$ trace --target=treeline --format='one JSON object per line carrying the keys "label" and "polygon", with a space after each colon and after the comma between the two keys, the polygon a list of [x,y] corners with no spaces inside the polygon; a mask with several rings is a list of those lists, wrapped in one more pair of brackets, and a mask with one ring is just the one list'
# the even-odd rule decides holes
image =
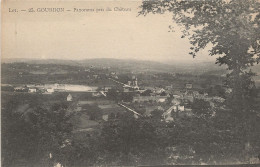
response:
{"label": "treeline", "polygon": [[129,112],[109,117],[108,121],[101,122],[99,126],[92,131],[82,132],[73,132],[72,118],[74,113],[69,111],[68,107],[65,103],[61,104],[42,105],[42,103],[35,98],[25,102],[15,98],[2,105],[2,165],[5,166],[52,166],[56,163],[71,167],[76,166],[83,166],[106,165],[112,166],[121,165],[142,165],[177,164],[199,164],[203,163],[212,164],[221,162],[224,163],[234,162],[247,163],[251,157],[257,157],[260,151],[260,145],[259,140],[260,136],[259,117],[255,111],[249,111],[245,114],[239,114],[233,111],[221,109],[217,110],[211,110],[208,103],[201,101],[196,101],[192,107],[194,115],[191,117],[174,115],[174,122],[168,123],[164,122],[156,112],[152,112],[152,117],[142,117],[136,118]]}
{"label": "treeline", "polygon": [[[95,85],[98,83],[106,83],[107,78],[106,74],[108,73],[107,69],[100,69],[96,68],[94,69],[90,67],[74,66],[67,65],[47,64],[39,64],[15,63],[7,64],[3,63],[2,66],[2,83],[13,84],[30,84],[53,83],[76,84],[82,84]],[[99,75],[97,76],[94,75]]]}

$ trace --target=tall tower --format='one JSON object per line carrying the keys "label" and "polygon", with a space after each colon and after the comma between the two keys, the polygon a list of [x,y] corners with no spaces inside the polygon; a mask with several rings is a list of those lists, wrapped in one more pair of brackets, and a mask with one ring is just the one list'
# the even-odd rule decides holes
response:
{"label": "tall tower", "polygon": [[134,82],[136,84],[133,86],[138,87],[138,84],[137,77]]}

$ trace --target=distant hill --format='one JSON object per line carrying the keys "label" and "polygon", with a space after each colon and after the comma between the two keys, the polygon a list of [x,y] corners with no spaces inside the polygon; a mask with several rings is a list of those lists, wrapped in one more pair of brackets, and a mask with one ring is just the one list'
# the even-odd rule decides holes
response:
{"label": "distant hill", "polygon": [[157,72],[173,72],[177,69],[174,66],[165,64],[159,62],[149,61],[138,60],[128,59],[84,59],[86,60],[82,60],[80,63],[85,66],[89,66],[104,67],[108,67],[121,69],[128,70],[135,72],[150,72],[148,71]]}
{"label": "distant hill", "polygon": [[71,65],[76,66],[74,65],[79,65],[77,61],[70,60],[56,59],[1,59],[2,63],[20,63],[37,64],[58,64],[67,65]]}
{"label": "distant hill", "polygon": [[[48,59],[8,59],[2,60],[2,63],[7,63],[22,62],[32,64],[58,64],[76,66],[84,66],[91,67],[89,66],[102,67],[108,67],[131,71],[134,72],[159,72],[180,73],[188,73],[198,75],[204,74],[207,75],[221,75],[226,73],[226,67],[217,65],[213,62],[195,62],[191,61],[184,63],[177,63],[179,62],[165,64],[160,62],[129,59],[121,59],[101,58],[95,59],[73,60]],[[260,75],[260,65],[255,65],[257,66],[252,67],[252,70]]]}

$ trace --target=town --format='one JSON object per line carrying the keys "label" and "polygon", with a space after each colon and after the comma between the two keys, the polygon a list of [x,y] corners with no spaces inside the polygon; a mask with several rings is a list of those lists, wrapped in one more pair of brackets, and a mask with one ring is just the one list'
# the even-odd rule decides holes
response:
{"label": "town", "polygon": [[1,65],[1,167],[72,167],[95,166],[188,166],[192,167],[233,166],[243,166],[257,167],[260,163],[260,46],[260,4],[258,0],[154,0],[124,1],[119,0],[111,2],[96,1],[62,2],[48,2],[47,6],[43,3],[3,1],[2,25],[3,34]]}
{"label": "town", "polygon": [[[79,111],[85,110],[84,106],[87,104],[96,105],[100,108],[103,113],[102,118],[105,122],[112,115],[116,114],[118,108],[122,111],[129,112],[133,112],[134,116],[136,117],[140,116],[149,117],[154,110],[160,110],[163,121],[173,121],[173,113],[179,112],[183,115],[192,115],[191,105],[195,99],[200,99],[208,102],[212,108],[217,107],[219,103],[223,103],[224,101],[221,91],[229,91],[222,85],[208,85],[204,86],[206,83],[201,82],[200,84],[206,88],[201,88],[195,80],[196,87],[194,87],[193,83],[184,81],[188,78],[200,78],[197,76],[188,76],[172,73],[161,73],[149,74],[139,73],[135,74],[127,72],[122,72],[107,70],[110,68],[108,67],[97,68],[93,67],[88,68],[60,66],[57,71],[55,71],[51,74],[41,69],[48,65],[36,65],[21,63],[15,64],[4,64],[3,67],[8,67],[3,69],[4,72],[10,70],[14,73],[13,75],[19,76],[18,80],[21,78],[20,83],[16,80],[15,84],[2,83],[2,90],[8,90],[5,92],[35,94],[45,96],[56,96],[62,93],[63,97],[62,100],[66,101],[76,106],[75,110]],[[79,75],[86,79],[86,82],[92,84],[72,84],[70,77],[68,83],[64,83],[66,79],[61,83],[57,83],[56,78],[52,81],[48,81],[48,83],[43,83],[43,81],[36,83],[32,82],[28,84],[24,83],[22,78],[30,77],[34,78],[34,76],[43,75],[43,78],[51,77],[47,75],[58,75],[60,78],[63,75],[68,75],[65,68],[75,68],[72,72],[74,76]],[[216,77],[212,76],[211,77],[221,84],[222,82],[219,76]],[[155,79],[161,81],[159,86],[150,81]],[[28,72],[28,68],[37,70]],[[179,77],[181,81],[176,81]],[[175,80],[172,83],[168,81]],[[114,112],[106,112],[110,110]],[[150,85],[147,83],[153,83]]]}
{"label": "town", "polygon": [[[232,127],[229,120],[224,123],[225,119],[232,119],[232,117],[227,117],[231,111],[225,107],[227,96],[233,91],[225,85],[225,77],[221,70],[210,70],[194,73],[187,71],[187,66],[177,71],[175,67],[165,69],[165,65],[155,64],[147,68],[141,63],[141,69],[136,62],[134,67],[119,67],[112,64],[106,59],[104,64],[102,60],[86,65],[78,64],[60,63],[52,64],[39,61],[39,63],[21,62],[2,63],[2,106],[2,110],[6,114],[16,113],[27,124],[33,114],[39,112],[37,118],[50,119],[48,124],[43,123],[41,129],[48,125],[55,125],[60,130],[59,125],[63,124],[63,133],[67,134],[69,129],[70,134],[58,139],[66,142],[59,148],[62,153],[65,149],[76,149],[82,157],[77,157],[71,162],[74,166],[90,164],[98,164],[97,158],[103,157],[105,162],[100,163],[107,163],[112,159],[102,152],[107,148],[108,153],[113,155],[113,159],[121,158],[116,155],[126,147],[133,148],[140,144],[136,149],[147,157],[141,158],[137,162],[133,161],[129,164],[144,164],[146,158],[149,163],[161,163],[166,158],[173,163],[185,163],[188,159],[191,164],[219,164],[219,162],[212,161],[210,157],[218,156],[218,152],[209,156],[197,152],[203,146],[197,144],[204,135],[207,139],[208,132],[204,132],[207,123],[207,129],[214,134],[214,146],[211,141],[203,143],[212,149],[216,149],[215,145],[225,148],[226,144],[222,144],[223,140],[229,140]],[[92,145],[101,149],[90,149],[90,153],[97,152],[98,154],[90,159],[85,157],[85,145],[89,147]],[[258,163],[258,159],[254,157],[255,153],[251,152],[253,156],[236,162]],[[146,154],[142,150],[149,150],[155,142],[153,153]],[[132,140],[137,142],[127,146],[128,137],[134,137]],[[8,115],[4,115],[12,129],[13,124]],[[248,150],[252,150],[250,143],[246,142],[244,147]],[[227,155],[231,150],[236,149],[236,145],[225,151]],[[52,136],[57,134],[50,132],[47,127],[46,133]],[[170,145],[160,141],[164,139],[166,143],[177,142]],[[259,88],[255,86],[253,92],[258,92]],[[123,157],[131,157],[128,153],[124,153]],[[221,161],[225,163],[229,161],[222,157]],[[169,151],[159,153],[162,148]],[[23,164],[18,157],[17,164]],[[42,115],[46,112],[53,116]],[[155,154],[159,157],[151,160]],[[259,101],[259,93],[255,100]],[[128,136],[124,140],[121,135]],[[83,149],[77,148],[78,143]],[[153,129],[143,129],[147,126]],[[71,150],[69,156],[75,153]],[[158,154],[164,155],[161,159]],[[127,162],[122,158],[123,164]],[[188,152],[183,154],[183,149]],[[217,130],[211,130],[212,126]],[[118,144],[117,140],[123,140]],[[110,151],[116,148],[116,152]],[[13,121],[17,122],[16,116]],[[147,146],[142,144],[148,142]],[[16,128],[23,128],[22,125]],[[59,121],[54,124],[54,120]],[[126,129],[121,132],[121,128]],[[92,140],[96,141],[90,144]],[[29,147],[34,149],[33,145]],[[248,154],[248,151],[243,153]]]}

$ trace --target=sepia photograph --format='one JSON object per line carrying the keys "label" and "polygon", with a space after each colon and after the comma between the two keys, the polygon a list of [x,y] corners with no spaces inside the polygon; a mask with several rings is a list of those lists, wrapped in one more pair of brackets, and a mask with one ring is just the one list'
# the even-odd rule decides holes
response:
{"label": "sepia photograph", "polygon": [[33,0],[2,0],[1,5],[1,167],[100,167],[127,166],[216,167],[260,167],[260,0]]}

